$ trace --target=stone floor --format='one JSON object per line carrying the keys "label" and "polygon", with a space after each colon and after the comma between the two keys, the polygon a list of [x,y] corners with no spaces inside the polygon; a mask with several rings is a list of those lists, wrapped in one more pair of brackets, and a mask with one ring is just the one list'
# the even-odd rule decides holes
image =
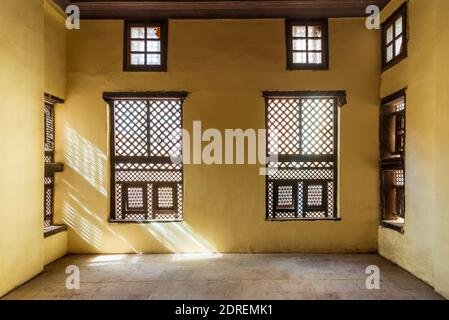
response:
{"label": "stone floor", "polygon": [[[65,257],[46,267],[43,273],[9,294],[4,299],[237,299],[241,300],[254,299],[442,299],[427,285],[402,269],[377,255],[330,255],[304,254],[296,255],[274,254],[229,254],[223,255],[73,255]],[[365,271],[368,265],[377,265],[381,272],[380,290],[367,290],[365,286],[367,275]],[[66,268],[70,265],[77,265],[80,271],[80,290],[66,290]]]}

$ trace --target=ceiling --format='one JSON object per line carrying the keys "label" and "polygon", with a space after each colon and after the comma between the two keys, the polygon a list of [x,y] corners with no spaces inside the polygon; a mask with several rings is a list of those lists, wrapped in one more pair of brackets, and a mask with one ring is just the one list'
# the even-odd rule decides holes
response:
{"label": "ceiling", "polygon": [[183,19],[248,18],[306,18],[351,17],[359,17],[366,16],[365,11],[368,5],[378,5],[381,9],[391,0],[269,0],[255,1],[251,0],[235,1],[222,1],[218,0],[206,1],[181,0],[153,1],[142,0],[138,1],[128,0],[123,1],[113,0],[52,0],[64,10],[70,3],[79,6],[82,19],[164,19],[168,18]]}

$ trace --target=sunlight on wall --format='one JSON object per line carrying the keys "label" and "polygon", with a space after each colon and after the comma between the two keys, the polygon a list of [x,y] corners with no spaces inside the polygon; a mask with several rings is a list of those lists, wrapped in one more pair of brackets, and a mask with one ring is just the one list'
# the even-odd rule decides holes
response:
{"label": "sunlight on wall", "polygon": [[80,135],[66,122],[64,126],[64,135],[66,148],[65,149],[65,163],[79,174],[102,194],[107,197],[106,179],[105,174],[107,157],[103,152],[89,141]]}
{"label": "sunlight on wall", "polygon": [[165,223],[141,224],[142,228],[148,232],[170,250],[174,253],[186,253],[190,255],[178,255],[173,258],[177,259],[189,259],[218,257],[222,255],[216,253],[219,251],[207,241],[200,236],[194,233],[190,226],[184,222],[182,223]]}
{"label": "sunlight on wall", "polygon": [[[85,205],[84,197],[76,196],[83,194],[64,178],[63,183],[70,189],[62,202],[64,216],[63,221],[69,226],[85,241],[101,252],[106,238],[105,232],[120,240],[133,252],[141,254],[130,242],[126,237],[114,231],[115,227],[105,220],[103,216],[94,212]],[[107,157],[101,150],[88,140],[80,135],[77,131],[66,122],[64,126],[64,136],[66,141],[65,158],[67,165],[78,174],[106,198],[107,194],[107,184],[105,171],[107,167]],[[144,231],[159,241],[172,252],[179,254],[173,259],[206,259],[220,257],[216,253],[217,249],[201,237],[194,233],[190,226],[185,223],[155,223],[153,224],[141,224]],[[185,253],[189,255],[179,255]]]}
{"label": "sunlight on wall", "polygon": [[[115,238],[119,239],[131,250],[135,253],[141,254],[125,237],[119,234],[110,227],[108,222],[104,220],[80,201],[79,199],[70,192],[68,192],[67,199],[64,203],[64,222],[66,216],[66,208],[71,210],[67,211],[69,214],[68,216],[69,220],[74,220],[74,216],[78,217],[83,220],[87,222],[90,226],[96,230],[96,234],[100,234],[100,239],[104,235],[104,231],[106,231],[113,235]],[[95,248],[100,249],[101,241],[94,241],[92,243],[90,237],[83,237],[82,230],[77,229],[70,224],[68,222],[67,224],[86,241],[94,246]],[[73,188],[67,181],[63,180],[63,181],[68,187]],[[90,220],[86,220],[82,215],[85,215],[86,213]],[[75,206],[81,209],[81,210],[74,209]]]}
{"label": "sunlight on wall", "polygon": [[66,202],[64,202],[63,207],[63,219],[64,223],[74,230],[81,238],[93,246],[97,249],[101,249],[102,239],[102,234],[100,230],[89,222],[88,220],[78,214],[77,210],[73,206]]}

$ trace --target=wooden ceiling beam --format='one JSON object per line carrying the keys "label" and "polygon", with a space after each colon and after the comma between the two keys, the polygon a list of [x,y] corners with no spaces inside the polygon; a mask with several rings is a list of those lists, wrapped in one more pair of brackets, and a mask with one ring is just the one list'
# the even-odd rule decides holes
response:
{"label": "wooden ceiling beam", "polygon": [[168,18],[179,19],[237,19],[268,18],[299,18],[304,19],[338,17],[361,17],[366,16],[366,7],[374,4],[382,8],[391,0],[268,0],[256,1],[252,0],[240,1],[197,1],[187,0],[149,1],[145,0],[141,1],[85,0],[53,0],[64,10],[68,3],[79,6],[82,19],[164,19]]}

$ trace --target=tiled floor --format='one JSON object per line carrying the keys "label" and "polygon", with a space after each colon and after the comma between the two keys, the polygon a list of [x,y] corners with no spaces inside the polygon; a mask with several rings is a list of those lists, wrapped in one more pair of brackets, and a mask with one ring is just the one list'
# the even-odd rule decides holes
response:
{"label": "tiled floor", "polygon": [[[442,299],[428,286],[407,272],[377,255],[315,255],[255,254],[230,254],[228,255],[102,255],[76,255],[68,256],[46,267],[44,272],[26,284],[7,295],[4,299]],[[381,272],[381,290],[367,290],[365,286],[367,275],[365,271],[368,265],[377,265]],[[77,265],[80,271],[80,290],[66,290],[66,268],[70,265]]]}

